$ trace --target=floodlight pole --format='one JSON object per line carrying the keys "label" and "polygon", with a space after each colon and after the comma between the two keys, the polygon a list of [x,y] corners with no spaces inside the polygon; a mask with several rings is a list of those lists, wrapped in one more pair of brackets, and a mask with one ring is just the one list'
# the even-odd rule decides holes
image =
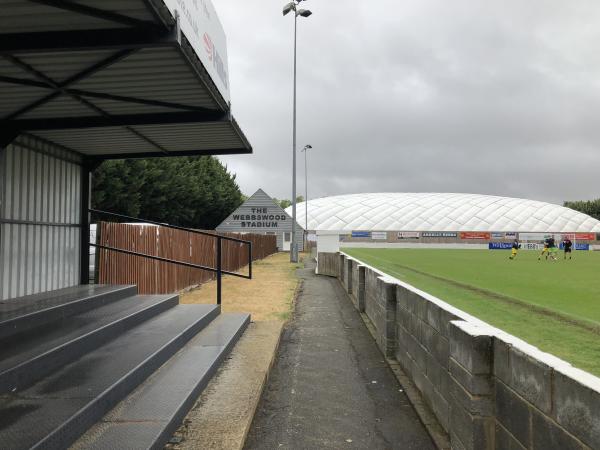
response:
{"label": "floodlight pole", "polygon": [[293,89],[293,166],[292,189],[292,238],[290,256],[290,260],[293,264],[298,262],[298,252],[296,230],[296,170],[297,124],[296,126],[297,118],[296,108],[297,100],[296,96],[297,52],[297,13],[294,9],[294,40]]}
{"label": "floodlight pole", "polygon": [[297,117],[296,110],[297,100],[296,95],[297,75],[297,21],[298,15],[302,15],[303,17],[307,17],[311,15],[311,11],[296,8],[304,0],[294,0],[284,6],[283,13],[284,16],[293,10],[294,14],[294,45],[293,90],[293,158],[292,191],[292,239],[290,253],[290,261],[294,263],[298,263],[298,245],[296,231],[296,208],[297,204],[296,199],[296,161],[297,141],[296,136],[297,132],[296,121]]}

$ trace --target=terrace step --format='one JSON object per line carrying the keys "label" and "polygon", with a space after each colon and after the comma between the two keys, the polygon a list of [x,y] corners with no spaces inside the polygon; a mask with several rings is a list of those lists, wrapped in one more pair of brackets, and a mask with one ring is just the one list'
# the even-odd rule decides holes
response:
{"label": "terrace step", "polygon": [[0,301],[0,344],[7,338],[32,330],[38,327],[94,308],[112,302],[137,294],[137,286],[82,285],[34,295],[7,300]]}
{"label": "terrace step", "polygon": [[36,328],[34,333],[24,333],[5,340],[0,348],[0,394],[19,391],[64,365],[71,362],[137,325],[178,304],[178,295],[146,296],[139,295],[102,305],[97,308],[74,315],[58,324],[54,322]]}
{"label": "terrace step", "polygon": [[120,403],[75,443],[72,448],[78,450],[88,449],[101,450],[111,450],[117,448],[154,449],[162,449],[169,440],[186,415],[221,363],[231,350],[250,322],[249,314],[222,314],[202,331],[152,376]]}
{"label": "terrace step", "polygon": [[220,307],[213,305],[179,305],[135,327],[66,366],[21,392],[0,395],[0,447],[15,450],[34,448],[42,449],[63,449],[70,445],[179,350],[200,331],[219,315]]}

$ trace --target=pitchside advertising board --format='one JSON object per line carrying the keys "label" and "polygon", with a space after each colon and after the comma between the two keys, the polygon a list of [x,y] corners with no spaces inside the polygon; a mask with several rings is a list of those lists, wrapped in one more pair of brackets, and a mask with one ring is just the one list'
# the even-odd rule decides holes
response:
{"label": "pitchside advertising board", "polygon": [[420,237],[427,238],[454,238],[458,237],[458,233],[454,232],[422,232]]}
{"label": "pitchside advertising board", "polygon": [[226,37],[214,7],[210,0],[163,0],[165,4],[174,17],[179,17],[181,30],[187,39],[227,103],[230,101],[229,77],[228,66]]}
{"label": "pitchside advertising board", "polygon": [[[500,242],[489,242],[489,250],[508,250],[512,248],[512,243]],[[532,243],[526,242],[521,244],[521,250],[530,250],[541,251],[543,248],[543,244],[539,243]],[[574,243],[574,250],[589,251],[590,249],[590,245],[586,243]],[[560,247],[561,251],[564,247],[561,242]]]}
{"label": "pitchside advertising board", "polygon": [[374,240],[387,240],[387,232],[376,231],[372,231],[374,232],[371,232],[371,239]]}
{"label": "pitchside advertising board", "polygon": [[420,237],[420,233],[418,232],[398,232],[397,235],[397,239],[419,239]]}

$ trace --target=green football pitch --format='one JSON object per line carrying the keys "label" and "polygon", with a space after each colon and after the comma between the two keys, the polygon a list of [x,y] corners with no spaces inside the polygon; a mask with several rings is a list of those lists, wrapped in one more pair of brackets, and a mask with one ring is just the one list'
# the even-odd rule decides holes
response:
{"label": "green football pitch", "polygon": [[571,363],[575,366],[600,376],[600,252],[575,251],[572,260],[563,260],[563,252],[557,253],[558,261],[538,259],[538,252],[521,250],[515,260],[509,260],[510,251],[493,250],[383,249],[354,248],[342,250],[365,263],[431,294],[456,307]]}

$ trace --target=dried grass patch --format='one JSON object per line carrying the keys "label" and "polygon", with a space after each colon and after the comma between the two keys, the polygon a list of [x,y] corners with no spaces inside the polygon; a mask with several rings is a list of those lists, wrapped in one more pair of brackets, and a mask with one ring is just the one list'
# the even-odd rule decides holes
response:
{"label": "dried grass patch", "polygon": [[[295,273],[298,266],[289,262],[289,253],[277,253],[253,264],[253,280],[248,280],[230,276],[224,276],[222,284],[222,312],[247,312],[252,314],[252,321],[287,320],[291,312],[294,293],[299,281]],[[211,281],[193,290],[180,295],[180,303],[185,304],[214,304],[216,300],[216,281]]]}

